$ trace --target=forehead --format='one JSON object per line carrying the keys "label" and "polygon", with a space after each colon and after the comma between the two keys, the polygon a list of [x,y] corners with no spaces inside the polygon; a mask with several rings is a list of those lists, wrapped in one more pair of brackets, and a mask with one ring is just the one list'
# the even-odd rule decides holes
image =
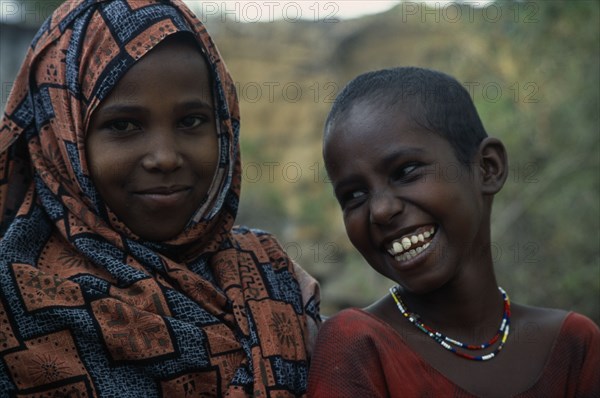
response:
{"label": "forehead", "polygon": [[324,141],[324,157],[328,169],[338,166],[356,165],[362,162],[366,166],[382,162],[398,153],[420,153],[432,158],[455,159],[454,153],[448,141],[438,134],[419,126],[401,106],[389,107],[363,102],[359,102],[350,107],[344,114],[329,126]]}
{"label": "forehead", "polygon": [[417,125],[409,113],[409,110],[401,105],[393,106],[388,106],[366,101],[361,101],[352,105],[342,113],[328,126],[324,140],[324,150],[327,154],[329,150],[344,146],[349,150],[357,149],[361,150],[368,149],[384,150],[392,141],[399,142],[410,141],[414,139],[425,140],[433,138],[431,132]]}
{"label": "forehead", "polygon": [[167,114],[174,115],[201,103],[207,107],[214,107],[213,81],[209,66],[200,50],[195,44],[184,41],[173,40],[169,38],[157,45],[131,67],[91,112],[89,120],[86,124],[86,130],[96,121],[108,118],[147,115],[159,116]]}
{"label": "forehead", "polygon": [[205,95],[209,95],[213,92],[210,88],[211,76],[208,65],[199,48],[192,43],[175,38],[169,38],[159,44],[132,66],[117,83],[102,103],[101,106],[109,102],[130,102],[162,86],[168,86],[169,90],[195,91],[199,90],[206,91]]}

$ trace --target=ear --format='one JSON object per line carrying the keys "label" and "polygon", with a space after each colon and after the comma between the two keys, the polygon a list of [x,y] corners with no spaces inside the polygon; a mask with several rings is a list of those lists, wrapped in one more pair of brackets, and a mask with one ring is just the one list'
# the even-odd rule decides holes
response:
{"label": "ear", "polygon": [[486,137],[481,143],[478,150],[478,165],[481,176],[481,189],[484,194],[492,195],[498,193],[503,186],[508,174],[508,162],[505,148],[501,141],[492,137]]}

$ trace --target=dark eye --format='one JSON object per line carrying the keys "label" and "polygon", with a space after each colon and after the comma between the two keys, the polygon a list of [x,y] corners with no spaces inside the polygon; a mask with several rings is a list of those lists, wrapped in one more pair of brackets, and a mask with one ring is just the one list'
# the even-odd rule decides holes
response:
{"label": "dark eye", "polygon": [[364,195],[365,195],[365,192],[361,191],[354,191],[350,193],[349,196],[351,199],[355,199],[359,198]]}
{"label": "dark eye", "polygon": [[189,116],[180,120],[178,124],[179,127],[188,129],[197,127],[204,123],[206,120],[206,118],[198,116]]}
{"label": "dark eye", "polygon": [[120,120],[118,121],[114,121],[107,124],[107,127],[111,130],[121,133],[130,132],[139,129],[139,126],[132,122],[124,120]]}
{"label": "dark eye", "polygon": [[338,196],[338,200],[342,208],[343,209],[352,208],[357,206],[365,200],[367,192],[363,190],[349,190],[349,191]]}
{"label": "dark eye", "polygon": [[412,179],[419,177],[413,174],[421,165],[418,163],[408,163],[402,165],[398,168],[392,173],[392,179],[395,180],[408,181],[412,181]]}

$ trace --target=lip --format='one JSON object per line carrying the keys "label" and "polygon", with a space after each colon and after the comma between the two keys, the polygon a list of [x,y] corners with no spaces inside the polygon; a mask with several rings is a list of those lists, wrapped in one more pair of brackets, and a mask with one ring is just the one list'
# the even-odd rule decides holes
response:
{"label": "lip", "polygon": [[191,186],[185,185],[173,185],[169,186],[160,186],[143,189],[134,191],[135,194],[142,195],[147,195],[145,194],[154,195],[152,194],[161,195],[167,195],[183,191],[189,190]]}
{"label": "lip", "polygon": [[[391,238],[386,239],[383,249],[387,258],[389,258],[393,263],[395,268],[406,270],[413,268],[420,264],[424,258],[431,252],[432,252],[436,243],[439,233],[439,225],[435,224],[424,224],[422,225],[405,228]],[[435,228],[435,232],[430,241],[426,243],[426,247],[422,251],[407,259],[398,260],[396,256],[393,255],[389,252],[393,242],[400,240],[405,237],[418,234],[430,229],[431,227]]]}
{"label": "lip", "polygon": [[145,204],[152,208],[171,207],[181,205],[187,197],[191,190],[191,186],[181,185],[174,185],[170,186],[162,186],[139,190],[132,193]]}
{"label": "lip", "polygon": [[424,224],[413,226],[407,227],[400,230],[393,234],[386,236],[383,240],[382,248],[386,251],[390,249],[394,241],[400,240],[404,237],[416,234],[422,233],[428,230],[432,227],[437,231],[438,225],[434,223],[430,223],[428,224]]}

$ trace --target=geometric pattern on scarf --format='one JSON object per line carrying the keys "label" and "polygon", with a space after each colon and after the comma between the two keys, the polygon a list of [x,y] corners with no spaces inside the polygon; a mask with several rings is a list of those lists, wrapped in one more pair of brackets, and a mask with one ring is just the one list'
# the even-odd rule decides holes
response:
{"label": "geometric pattern on scarf", "polygon": [[[309,326],[319,322],[316,282],[294,264],[269,233],[233,226],[238,207],[241,178],[238,102],[232,80],[206,28],[181,1],[125,0],[99,1],[65,1],[41,27],[30,47],[10,95],[0,126],[0,392],[19,397],[73,396],[128,397],[304,396],[306,389],[310,343]],[[104,204],[90,177],[85,154],[85,134],[92,112],[133,64],[165,38],[180,31],[194,36],[209,64],[213,79],[219,136],[219,165],[208,197],[181,234],[165,243],[147,242],[132,233]]]}

